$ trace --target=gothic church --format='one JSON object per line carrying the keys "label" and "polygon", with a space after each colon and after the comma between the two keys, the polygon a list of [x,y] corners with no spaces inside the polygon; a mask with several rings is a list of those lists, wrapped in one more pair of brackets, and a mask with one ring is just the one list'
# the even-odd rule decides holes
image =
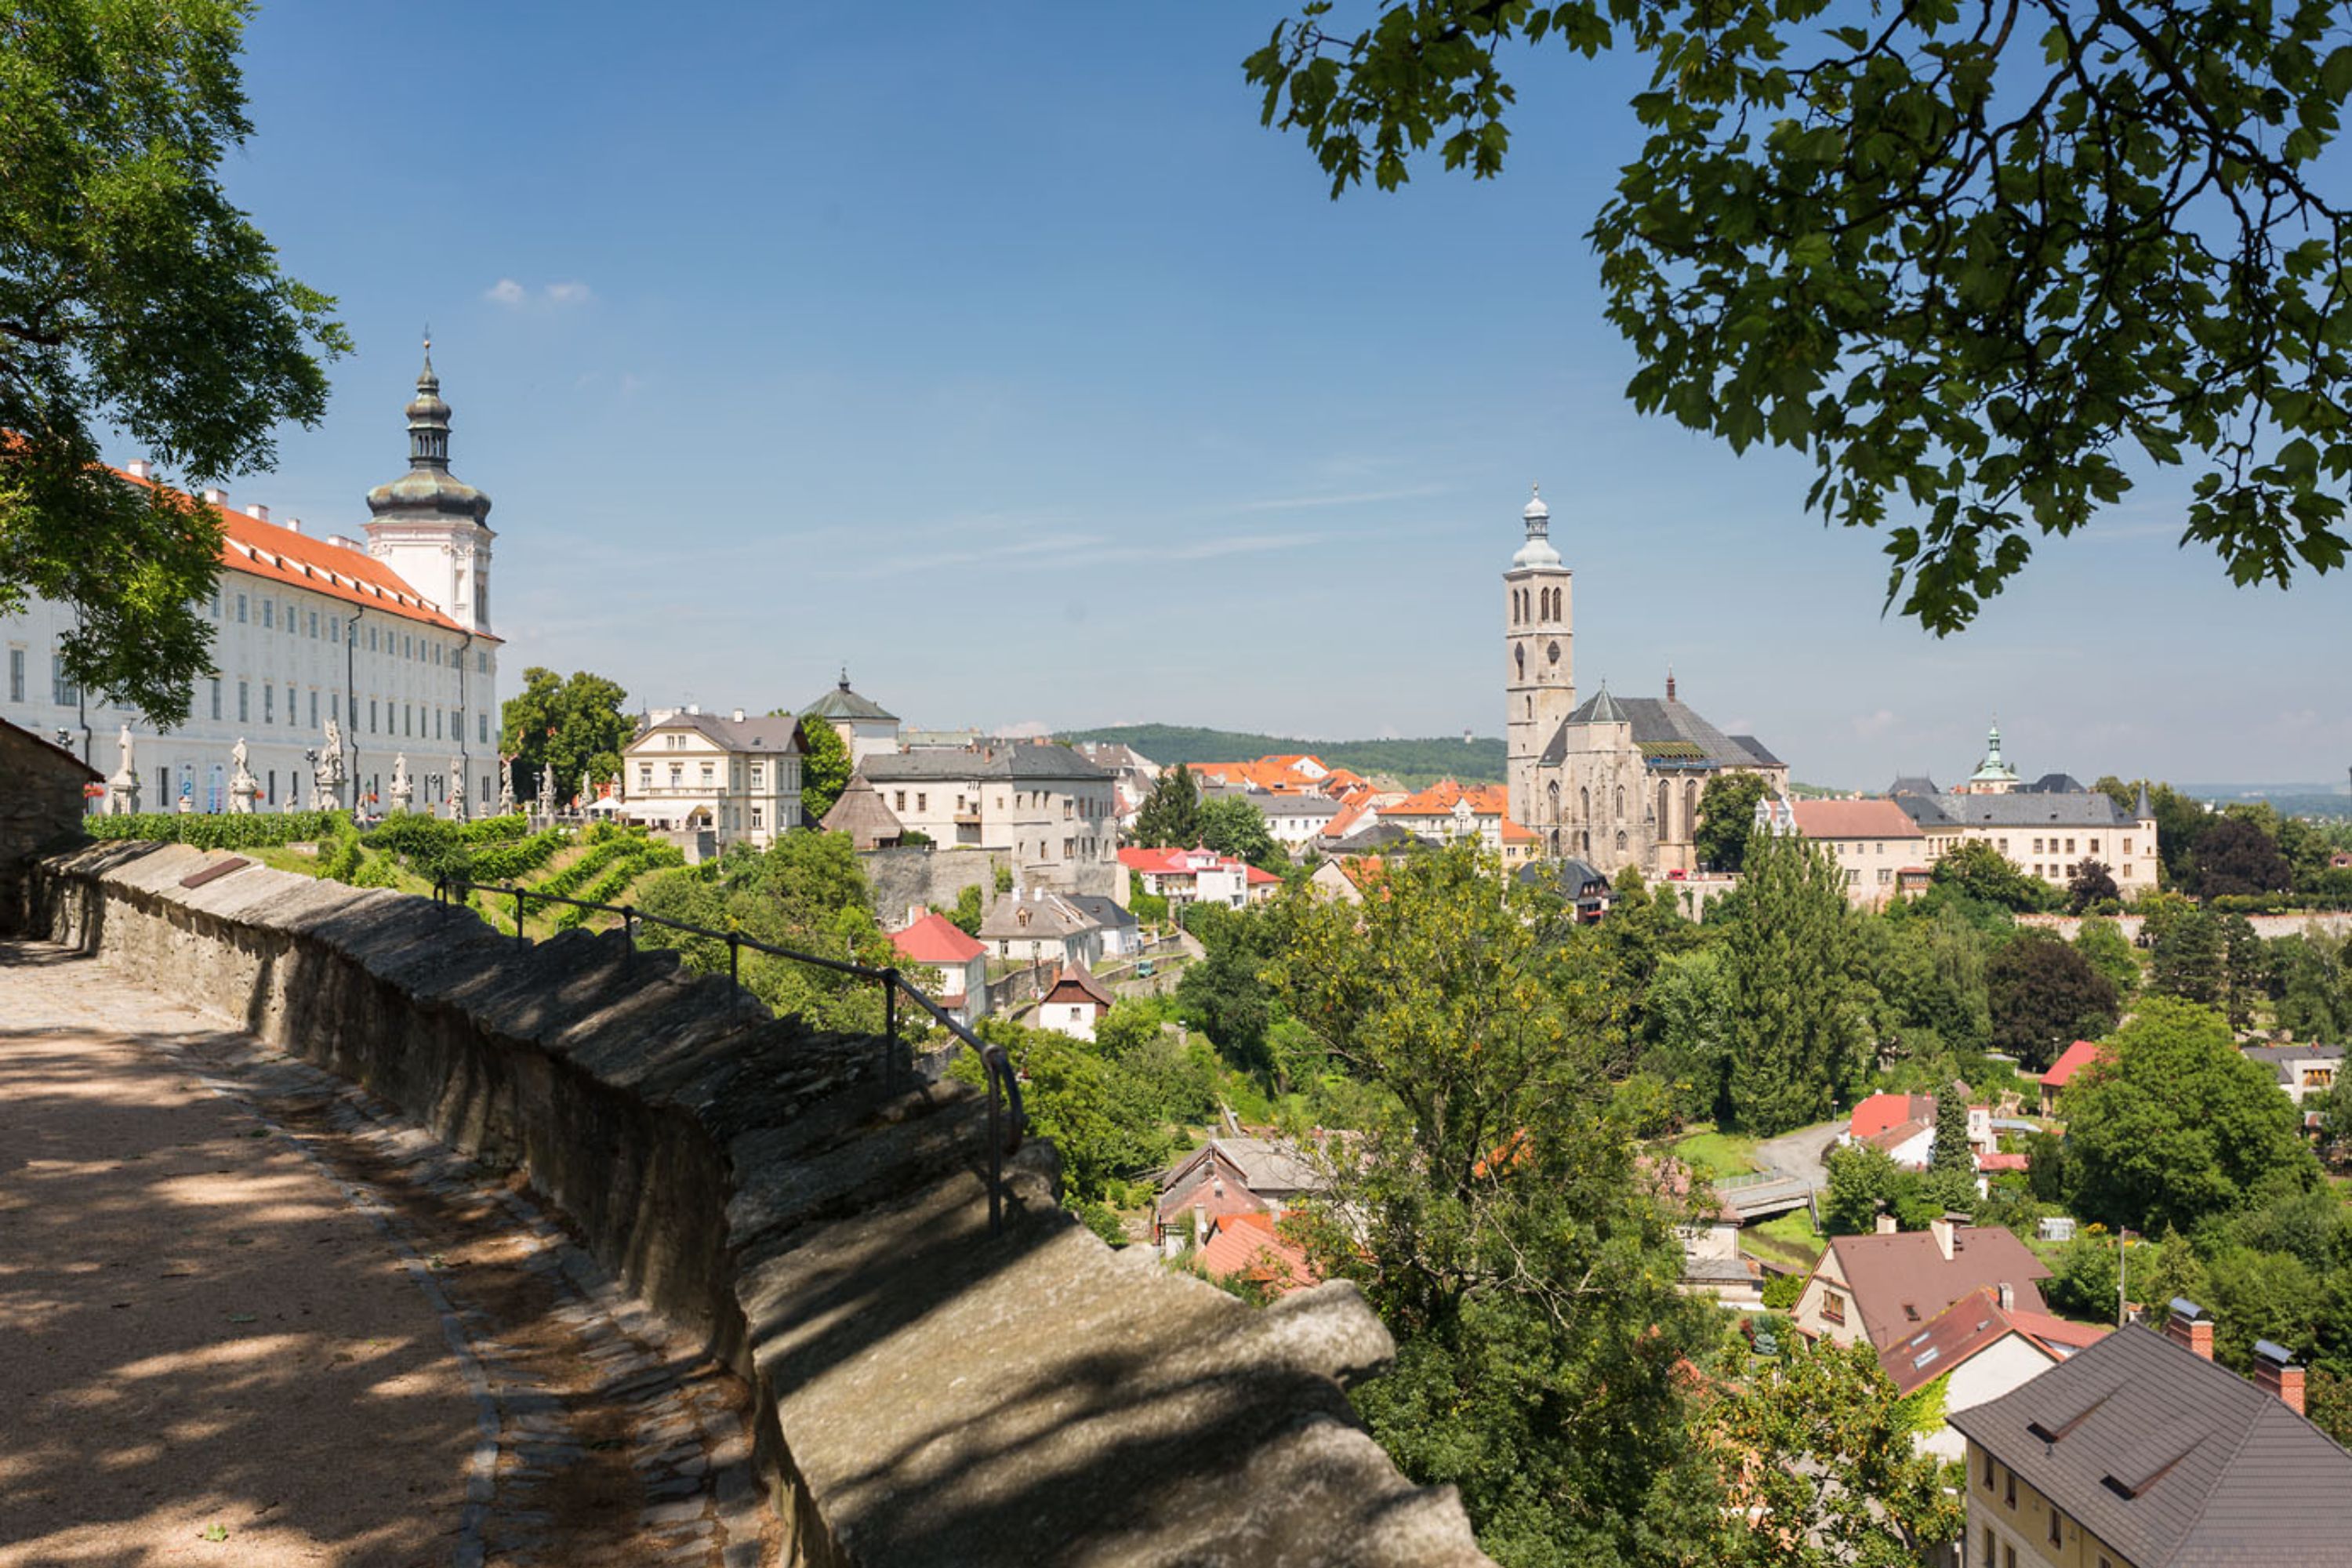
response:
{"label": "gothic church", "polygon": [[1788,768],[1752,736],[1727,736],[1678,700],[1671,673],[1663,698],[1614,698],[1605,687],[1580,705],[1573,678],[1571,573],[1548,538],[1549,511],[1538,493],[1524,509],[1525,540],[1504,575],[1508,802],[1511,819],[1535,831],[1549,858],[1575,857],[1611,875],[1631,864],[1653,879],[1698,869],[1694,843],[1700,799],[1707,780],[1719,773],[1746,772],[1762,774],[1772,795],[1786,793]]}

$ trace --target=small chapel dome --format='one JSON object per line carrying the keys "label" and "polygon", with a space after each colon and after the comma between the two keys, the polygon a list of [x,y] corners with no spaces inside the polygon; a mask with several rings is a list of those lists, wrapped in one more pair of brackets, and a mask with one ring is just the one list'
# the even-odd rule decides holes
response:
{"label": "small chapel dome", "polygon": [[1534,487],[1530,500],[1523,510],[1523,520],[1530,523],[1541,521],[1549,523],[1549,512],[1548,506],[1540,498],[1539,486]]}
{"label": "small chapel dome", "polygon": [[1539,486],[1522,512],[1526,531],[1526,542],[1513,556],[1514,568],[1538,567],[1556,567],[1561,564],[1561,558],[1548,539],[1549,510],[1540,498]]}

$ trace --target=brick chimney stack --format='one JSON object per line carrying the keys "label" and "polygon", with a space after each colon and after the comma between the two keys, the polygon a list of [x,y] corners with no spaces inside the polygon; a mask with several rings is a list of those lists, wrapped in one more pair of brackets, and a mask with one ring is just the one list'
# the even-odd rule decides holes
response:
{"label": "brick chimney stack", "polygon": [[2272,1342],[2263,1339],[2256,1343],[2253,1380],[2258,1386],[2273,1394],[2298,1415],[2305,1414],[2305,1369],[2294,1364],[2292,1352]]}
{"label": "brick chimney stack", "polygon": [[2213,1357],[2212,1323],[2200,1306],[2184,1298],[2172,1298],[2166,1331],[2168,1339],[2209,1361]]}

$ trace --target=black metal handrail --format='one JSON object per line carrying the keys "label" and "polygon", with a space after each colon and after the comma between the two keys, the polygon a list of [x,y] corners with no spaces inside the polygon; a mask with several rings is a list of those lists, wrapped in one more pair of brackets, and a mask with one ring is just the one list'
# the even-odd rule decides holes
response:
{"label": "black metal handrail", "polygon": [[436,879],[435,902],[462,907],[477,892],[514,898],[517,945],[530,945],[523,921],[530,903],[555,904],[622,917],[624,933],[634,952],[636,924],[642,921],[729,944],[730,982],[740,989],[740,958],[744,949],[880,984],[884,998],[884,1086],[886,1094],[896,1094],[898,1082],[897,1002],[900,994],[979,1056],[987,1082],[989,1114],[989,1201],[991,1235],[1002,1234],[1004,1187],[1003,1160],[1021,1148],[1025,1131],[1025,1112],[1018,1079],[1003,1047],[983,1041],[907,979],[896,966],[884,968],[782,948],[731,931],[720,931],[623,906],[605,904],[508,885],[482,884],[446,875]]}

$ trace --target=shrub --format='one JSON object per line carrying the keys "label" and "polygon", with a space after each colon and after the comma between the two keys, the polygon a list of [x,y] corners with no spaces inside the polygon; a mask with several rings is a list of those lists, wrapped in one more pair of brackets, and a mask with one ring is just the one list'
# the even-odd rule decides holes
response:
{"label": "shrub", "polygon": [[349,819],[340,811],[250,814],[183,815],[169,813],[144,813],[126,816],[86,817],[82,825],[92,838],[103,841],[127,840],[181,843],[205,849],[236,849],[282,846],[289,843],[329,838]]}
{"label": "shrub", "polygon": [[1807,1281],[1807,1275],[1796,1273],[1773,1275],[1763,1283],[1761,1294],[1762,1303],[1766,1308],[1778,1311],[1791,1311],[1802,1294]]}

